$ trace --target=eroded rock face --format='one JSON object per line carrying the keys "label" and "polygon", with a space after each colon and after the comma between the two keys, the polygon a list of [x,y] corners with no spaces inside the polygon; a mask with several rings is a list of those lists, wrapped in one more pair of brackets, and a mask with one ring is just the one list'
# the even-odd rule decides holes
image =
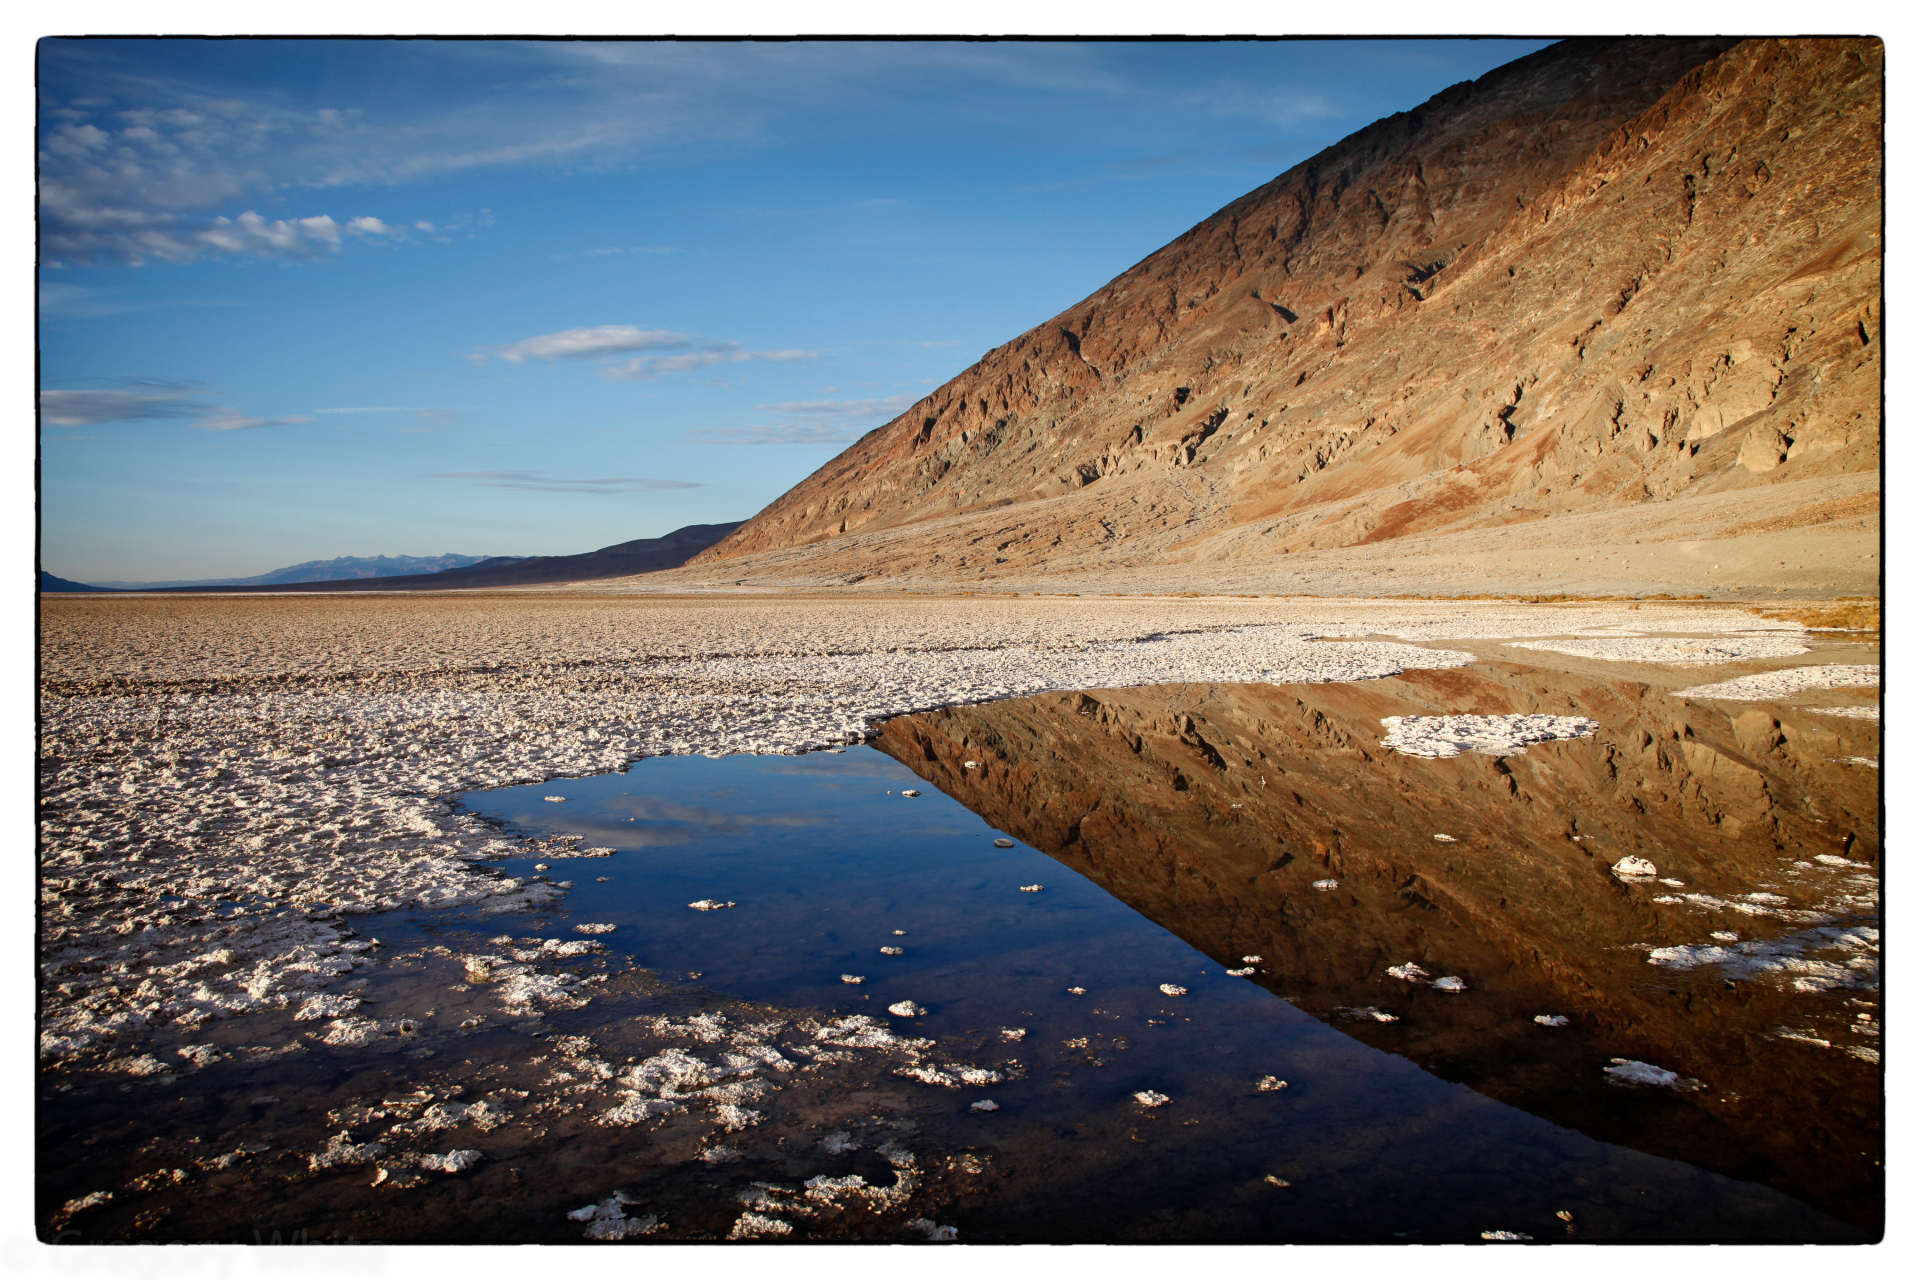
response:
{"label": "eroded rock face", "polygon": [[1576,40],[1557,45],[1366,128],[1224,209],[1075,306],[1008,343],[836,458],[697,560],[696,566],[810,545],[784,572],[976,577],[1053,568],[1271,557],[1869,470],[1878,466],[1881,44],[1874,40]]}
{"label": "eroded rock face", "polygon": [[[1772,1185],[1865,1226],[1881,1216],[1876,771],[1844,762],[1873,739],[1870,725],[1765,704],[1721,710],[1657,693],[1637,681],[1596,682],[1515,665],[1485,664],[1342,686],[1180,686],[1044,696],[893,719],[875,743],[999,827],[1061,860],[1232,970],[1259,956],[1253,980],[1369,1044],[1589,1135]],[[1416,758],[1384,747],[1384,717],[1456,713],[1590,715],[1604,727],[1591,737],[1529,745],[1523,755]],[[1701,1089],[1625,1088],[1606,1073],[1622,1060],[1649,1064]],[[1612,869],[1630,857],[1654,864],[1656,875],[1622,877]]]}

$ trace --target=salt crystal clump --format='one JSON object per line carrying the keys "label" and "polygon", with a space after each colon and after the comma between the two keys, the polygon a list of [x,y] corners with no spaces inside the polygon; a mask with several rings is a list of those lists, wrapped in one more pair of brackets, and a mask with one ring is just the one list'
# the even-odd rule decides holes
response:
{"label": "salt crystal clump", "polygon": [[700,900],[687,904],[692,909],[703,911],[712,911],[736,906],[736,902],[728,901],[724,902],[710,898]]}
{"label": "salt crystal clump", "polygon": [[1227,976],[1242,977],[1250,976],[1257,971],[1252,966],[1239,969],[1228,969],[1224,971]]}
{"label": "salt crystal clump", "polygon": [[999,1033],[1002,1039],[1008,1041],[1019,1041],[1027,1035],[1027,1028],[1001,1028]]}
{"label": "salt crystal clump", "polygon": [[929,1242],[957,1242],[958,1228],[950,1225],[937,1225],[931,1219],[921,1218],[908,1223],[907,1228],[920,1232]]}
{"label": "salt crystal clump", "polygon": [[1509,1242],[1530,1241],[1534,1238],[1528,1234],[1499,1230],[1481,1231],[1480,1238],[1487,1241],[1505,1241]]}
{"label": "salt crystal clump", "polygon": [[1458,842],[1456,837],[1449,834],[1435,833],[1431,838],[1436,841],[1449,843]]}
{"label": "salt crystal clump", "polygon": [[926,1015],[927,1010],[910,1000],[904,1000],[888,1006],[888,1012],[897,1016],[906,1017],[914,1017]]}
{"label": "salt crystal clump", "polygon": [[1310,883],[1313,889],[1324,892],[1331,891],[1339,888],[1339,881],[1335,879],[1321,879]]}
{"label": "salt crystal clump", "polygon": [[452,1174],[460,1173],[476,1165],[484,1157],[480,1151],[469,1149],[461,1149],[442,1154],[425,1153],[418,1156],[417,1161],[419,1167],[431,1171]]}
{"label": "salt crystal clump", "polygon": [[1568,1025],[1568,1019],[1561,1015],[1535,1015],[1533,1021],[1538,1024],[1550,1027],[1563,1027]]}
{"label": "salt crystal clump", "polygon": [[1169,1096],[1152,1090],[1136,1091],[1132,1096],[1141,1105],[1151,1108],[1160,1106],[1170,1101]]}
{"label": "salt crystal clump", "polygon": [[615,931],[617,925],[610,923],[587,923],[574,926],[574,931],[583,934],[602,934]]}
{"label": "salt crystal clump", "polygon": [[564,796],[546,796],[542,798],[548,802],[565,802],[568,798]]}
{"label": "salt crystal clump", "polygon": [[1612,865],[1612,873],[1620,879],[1647,878],[1656,876],[1658,870],[1655,864],[1637,856],[1629,856]]}
{"label": "salt crystal clump", "polygon": [[1597,731],[1599,723],[1585,717],[1523,714],[1495,716],[1462,715],[1387,717],[1380,722],[1389,729],[1383,744],[1401,754],[1427,758],[1452,758],[1468,752],[1498,756],[1524,754],[1526,744],[1588,736]]}
{"label": "salt crystal clump", "polygon": [[1183,996],[1188,993],[1187,988],[1173,984],[1161,984],[1158,989],[1164,994],[1170,996]]}
{"label": "salt crystal clump", "polygon": [[979,762],[970,760],[963,762],[963,767],[970,769],[975,769],[979,767]]}
{"label": "salt crystal clump", "polygon": [[1015,847],[1015,841],[1005,838],[996,838],[993,843],[995,848],[1011,848]]}
{"label": "salt crystal clump", "polygon": [[1386,970],[1388,975],[1406,981],[1414,981],[1427,977],[1427,972],[1417,964],[1409,962],[1404,964],[1391,967]]}
{"label": "salt crystal clump", "polygon": [[1466,989],[1466,985],[1462,979],[1454,976],[1447,976],[1435,980],[1431,985],[1436,989],[1448,992],[1461,992]]}
{"label": "salt crystal clump", "polygon": [[970,1106],[971,1110],[977,1112],[991,1112],[1001,1109],[998,1103],[991,1099],[983,1099],[973,1102]]}
{"label": "salt crystal clump", "polygon": [[879,949],[881,954],[891,956],[900,956],[904,954],[904,949],[896,946],[884,946]]}
{"label": "salt crystal clump", "polygon": [[1334,1009],[1336,1014],[1343,1017],[1356,1019],[1369,1018],[1382,1024],[1399,1021],[1399,1016],[1384,1012],[1372,1006],[1354,1008],[1344,1007]]}
{"label": "salt crystal clump", "polygon": [[1636,1086],[1646,1086],[1670,1088],[1680,1091],[1692,1091],[1702,1087],[1699,1081],[1680,1077],[1674,1072],[1643,1062],[1622,1058],[1613,1058],[1613,1065],[1603,1069],[1612,1083]]}
{"label": "salt crystal clump", "polygon": [[1020,886],[1020,892],[1042,892],[1043,886],[1035,883],[1034,885]]}
{"label": "salt crystal clump", "polygon": [[1288,1087],[1288,1082],[1269,1075],[1260,1078],[1256,1083],[1256,1090],[1264,1092],[1284,1090]]}
{"label": "salt crystal clump", "polygon": [[1067,989],[1069,994],[1082,995],[1087,993],[1085,988],[1076,986]]}
{"label": "salt crystal clump", "polygon": [[907,789],[899,793],[904,797],[917,797],[922,793],[915,789]]}
{"label": "salt crystal clump", "polygon": [[1708,698],[1739,701],[1773,701],[1813,689],[1878,686],[1880,682],[1880,667],[1871,665],[1826,665],[1793,667],[1750,675],[1719,683],[1679,690],[1670,696],[1684,698]]}
{"label": "salt crystal clump", "polygon": [[841,974],[840,979],[844,984],[856,985],[864,982],[864,976],[859,975]]}

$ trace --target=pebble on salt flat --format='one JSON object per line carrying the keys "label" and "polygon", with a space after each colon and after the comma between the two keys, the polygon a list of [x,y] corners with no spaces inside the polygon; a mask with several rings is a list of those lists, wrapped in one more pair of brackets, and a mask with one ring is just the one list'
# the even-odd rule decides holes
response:
{"label": "pebble on salt flat", "polygon": [[888,1006],[888,1012],[894,1015],[902,1017],[915,1017],[925,1015],[928,1011],[911,1000],[904,1000]]}
{"label": "pebble on salt flat", "polygon": [[839,979],[846,984],[855,985],[863,983],[865,979],[863,975],[842,974]]}
{"label": "pebble on salt flat", "polygon": [[1044,886],[1037,884],[1019,887],[1021,892],[1041,892]]}
{"label": "pebble on salt flat", "polygon": [[1169,1096],[1152,1090],[1141,1090],[1134,1093],[1133,1098],[1142,1105],[1148,1107],[1158,1107],[1170,1101]]}
{"label": "pebble on salt flat", "polygon": [[896,946],[884,946],[879,949],[881,954],[891,956],[900,956],[904,954],[904,949]]}
{"label": "pebble on salt flat", "polygon": [[1339,888],[1339,881],[1335,879],[1321,879],[1310,883],[1313,889],[1324,892],[1332,891]]}
{"label": "pebble on salt flat", "polygon": [[1549,1027],[1562,1027],[1568,1025],[1568,1019],[1561,1015],[1537,1015],[1532,1019],[1535,1023]]}
{"label": "pebble on salt flat", "polygon": [[1173,984],[1161,984],[1158,989],[1164,994],[1170,996],[1182,996],[1187,994],[1187,988]]}
{"label": "pebble on salt flat", "polygon": [[991,1099],[982,1099],[971,1104],[970,1109],[976,1112],[991,1112],[1000,1109],[998,1103]]}
{"label": "pebble on salt flat", "polygon": [[714,899],[703,899],[687,904],[692,909],[703,911],[712,911],[736,906],[738,904],[729,900],[724,902]]}
{"label": "pebble on salt flat", "polygon": [[993,843],[995,848],[1011,848],[1015,846],[1015,841],[1005,838],[996,838]]}

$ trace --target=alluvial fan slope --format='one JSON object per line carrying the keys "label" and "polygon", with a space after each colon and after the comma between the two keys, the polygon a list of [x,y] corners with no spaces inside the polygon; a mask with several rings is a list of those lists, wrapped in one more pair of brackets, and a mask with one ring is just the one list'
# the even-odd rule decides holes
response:
{"label": "alluvial fan slope", "polygon": [[998,349],[836,458],[693,563],[729,574],[772,552],[785,575],[972,577],[1109,567],[1244,561],[1597,512],[1739,489],[1754,490],[1756,515],[1779,515],[1806,502],[1802,482],[1875,469],[1880,445],[1881,46],[1877,40],[1643,40],[1568,40],[1369,126],[1225,208],[1086,299]]}

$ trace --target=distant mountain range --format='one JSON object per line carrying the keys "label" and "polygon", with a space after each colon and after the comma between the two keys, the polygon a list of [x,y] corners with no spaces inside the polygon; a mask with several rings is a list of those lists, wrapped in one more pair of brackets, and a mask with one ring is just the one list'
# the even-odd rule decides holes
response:
{"label": "distant mountain range", "polygon": [[212,586],[249,586],[377,578],[425,574],[486,564],[508,563],[525,557],[467,555],[446,553],[436,556],[385,556],[359,557],[350,556],[304,562],[251,577],[219,579],[195,579],[160,581],[102,581],[93,585],[98,588],[117,590],[142,590]]}
{"label": "distant mountain range", "polygon": [[[529,557],[470,557],[466,556],[342,558],[309,562],[250,579],[153,584],[81,584],[40,571],[40,590],[44,592],[93,592],[130,589],[146,592],[185,592],[251,593],[296,590],[305,592],[419,590],[517,586],[607,579],[678,567],[740,526],[741,521],[721,524],[687,526],[657,538],[639,539],[576,555]],[[420,565],[463,561],[435,571],[394,573],[391,566]],[[332,576],[290,577],[303,573],[326,573]]]}

